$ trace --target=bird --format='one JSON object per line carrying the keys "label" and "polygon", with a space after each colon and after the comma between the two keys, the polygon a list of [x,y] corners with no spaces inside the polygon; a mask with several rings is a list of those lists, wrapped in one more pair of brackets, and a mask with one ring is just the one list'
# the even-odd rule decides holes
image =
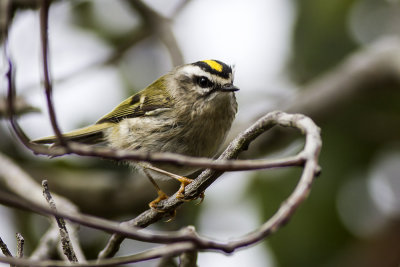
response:
{"label": "bird", "polygon": [[[158,152],[169,152],[196,157],[214,157],[227,136],[238,109],[235,93],[239,88],[234,85],[234,73],[232,67],[218,60],[210,59],[178,66],[156,80],[144,89],[126,99],[92,125],[63,134],[63,140],[93,145],[103,144],[112,148],[131,151]],[[197,167],[179,166],[163,163],[153,163],[130,161],[128,163],[145,174],[157,190],[158,197],[148,204],[151,208],[155,209],[160,201],[168,197],[160,188],[155,180],[172,178],[180,182],[180,187],[176,194],[177,198],[183,199],[185,187],[193,181],[186,177],[199,169]],[[59,145],[56,135],[37,139],[31,142],[39,144]]]}

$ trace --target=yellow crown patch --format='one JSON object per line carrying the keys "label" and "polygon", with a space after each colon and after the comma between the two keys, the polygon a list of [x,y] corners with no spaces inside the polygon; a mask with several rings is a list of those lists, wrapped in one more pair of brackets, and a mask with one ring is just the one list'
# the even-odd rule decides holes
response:
{"label": "yellow crown patch", "polygon": [[203,60],[202,62],[206,63],[208,65],[214,70],[219,71],[217,72],[222,72],[223,68],[223,66],[219,63],[213,60]]}
{"label": "yellow crown patch", "polygon": [[216,60],[204,60],[202,61],[198,61],[191,64],[199,67],[203,70],[214,75],[220,76],[221,77],[225,79],[229,78],[232,73],[232,68],[224,63],[220,61]]}

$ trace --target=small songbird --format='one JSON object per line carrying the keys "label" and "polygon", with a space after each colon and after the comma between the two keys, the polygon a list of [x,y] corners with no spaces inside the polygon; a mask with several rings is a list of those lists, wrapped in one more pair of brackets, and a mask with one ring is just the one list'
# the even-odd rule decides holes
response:
{"label": "small songbird", "polygon": [[[213,157],[216,153],[226,137],[237,111],[237,104],[234,92],[239,90],[233,83],[233,75],[232,68],[221,61],[213,60],[204,60],[193,63],[179,66],[159,78],[143,90],[126,99],[110,112],[98,120],[95,124],[63,134],[64,140],[88,144],[104,143],[113,148],[118,149],[151,152],[169,152],[198,157]],[[178,180],[181,184],[177,197],[182,199],[185,188],[192,180],[183,176],[196,172],[197,167],[179,166],[157,163],[136,162],[128,162],[144,172],[156,188],[159,197],[150,203],[150,207],[155,208],[159,201],[168,197],[159,187],[153,179],[170,178]],[[57,145],[57,139],[55,135],[31,141],[38,144],[50,144]]]}

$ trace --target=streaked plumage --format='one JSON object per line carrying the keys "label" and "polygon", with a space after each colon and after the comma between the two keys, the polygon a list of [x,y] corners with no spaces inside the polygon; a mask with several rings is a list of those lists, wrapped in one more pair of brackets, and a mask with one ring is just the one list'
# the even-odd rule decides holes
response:
{"label": "streaked plumage", "polygon": [[[77,142],[92,144],[103,142],[114,148],[130,150],[139,150],[149,152],[172,152],[186,155],[204,157],[213,157],[224,140],[234,119],[237,109],[237,105],[234,93],[238,89],[233,86],[233,76],[232,69],[227,65],[217,60],[206,60],[180,66],[158,79],[143,90],[121,102],[115,109],[101,118],[93,125],[64,134],[65,139]],[[197,169],[161,164],[155,164],[155,166],[180,175],[188,175]],[[55,143],[57,139],[53,136],[35,140],[34,143],[51,144]]]}

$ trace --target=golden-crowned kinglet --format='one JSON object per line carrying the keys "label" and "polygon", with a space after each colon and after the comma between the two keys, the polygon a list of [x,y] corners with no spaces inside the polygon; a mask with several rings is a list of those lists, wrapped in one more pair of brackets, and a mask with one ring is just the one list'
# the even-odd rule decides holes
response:
{"label": "golden-crowned kinglet", "polygon": [[[234,92],[240,90],[233,85],[233,75],[231,67],[217,60],[205,60],[177,67],[167,74],[159,78],[143,90],[125,100],[109,113],[101,118],[93,125],[64,134],[65,140],[89,144],[94,144],[103,142],[116,149],[134,150],[150,152],[170,152],[199,157],[213,157],[227,135],[237,111],[237,104]],[[193,173],[197,168],[162,164],[154,164],[131,162],[134,166],[144,171],[156,188],[159,196],[156,200],[150,203],[150,207],[155,207],[160,200],[167,197],[159,188],[152,177],[156,178],[167,177],[176,179],[181,182],[181,186],[176,197],[183,197],[184,188],[192,180],[182,176]],[[33,143],[51,144],[56,142],[56,137],[52,136],[34,140]]]}

